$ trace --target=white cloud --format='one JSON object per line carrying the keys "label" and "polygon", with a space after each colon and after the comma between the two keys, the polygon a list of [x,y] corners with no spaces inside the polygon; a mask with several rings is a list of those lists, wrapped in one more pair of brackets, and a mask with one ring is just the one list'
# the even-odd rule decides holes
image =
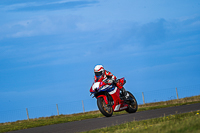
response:
{"label": "white cloud", "polygon": [[15,37],[13,38],[24,37],[28,37],[36,35],[35,34],[35,32],[33,31],[20,31],[22,32],[18,32],[11,35],[8,37]]}
{"label": "white cloud", "polygon": [[21,8],[35,6],[40,6],[41,4],[34,2],[27,2],[29,3],[25,2],[27,3],[14,4],[10,5],[1,6],[1,10],[3,11],[7,11],[14,10]]}
{"label": "white cloud", "polygon": [[[62,1],[50,2],[46,4],[60,4],[70,2],[74,2],[79,1],[81,0],[60,0]],[[87,1],[92,1],[90,0],[84,0]]]}

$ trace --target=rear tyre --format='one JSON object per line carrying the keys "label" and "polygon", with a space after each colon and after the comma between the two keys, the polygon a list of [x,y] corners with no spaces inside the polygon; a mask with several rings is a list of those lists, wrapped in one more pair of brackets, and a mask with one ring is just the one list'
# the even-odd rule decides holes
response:
{"label": "rear tyre", "polygon": [[108,117],[112,116],[113,112],[112,106],[105,103],[104,98],[103,97],[99,97],[98,99],[97,97],[97,104],[100,111],[104,116]]}
{"label": "rear tyre", "polygon": [[125,110],[129,113],[135,113],[137,111],[138,107],[138,106],[137,102],[135,98],[131,93],[127,91],[127,92],[129,95],[133,100],[133,102],[129,104],[128,108]]}

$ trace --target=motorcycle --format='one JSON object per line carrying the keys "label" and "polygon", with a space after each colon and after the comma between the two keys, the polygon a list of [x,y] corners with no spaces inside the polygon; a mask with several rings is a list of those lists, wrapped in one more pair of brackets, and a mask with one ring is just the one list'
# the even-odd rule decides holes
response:
{"label": "motorcycle", "polygon": [[[114,83],[110,85],[109,85],[102,81],[100,82],[94,82],[91,87],[90,90],[91,95],[95,95],[92,97],[97,99],[97,104],[100,111],[103,115],[107,117],[111,117],[114,111],[115,112],[125,110],[129,113],[134,113],[137,111],[138,105],[136,100],[132,93],[128,91],[127,92],[129,96],[128,100],[126,99],[125,98],[122,92],[119,91],[121,90],[117,88],[120,86],[122,88],[126,81],[125,78],[121,78]],[[118,87],[116,86],[117,84],[118,86]]]}

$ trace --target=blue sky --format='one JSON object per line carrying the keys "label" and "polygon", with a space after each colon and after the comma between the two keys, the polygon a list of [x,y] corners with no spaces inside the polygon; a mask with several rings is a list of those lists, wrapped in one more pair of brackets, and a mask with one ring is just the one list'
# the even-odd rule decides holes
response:
{"label": "blue sky", "polygon": [[93,69],[96,64],[101,64],[119,78],[124,76],[127,80],[126,89],[132,92],[142,92],[160,89],[173,88],[181,86],[187,86],[199,84],[200,78],[200,2],[196,0],[191,1],[183,0],[179,0],[175,1],[171,0],[162,1],[156,0],[149,1],[145,0],[140,1],[132,0],[100,0],[45,0],[41,1],[31,0],[1,0],[0,5],[0,102],[1,110],[6,110],[57,103],[80,100],[89,99],[89,89],[93,81]]}

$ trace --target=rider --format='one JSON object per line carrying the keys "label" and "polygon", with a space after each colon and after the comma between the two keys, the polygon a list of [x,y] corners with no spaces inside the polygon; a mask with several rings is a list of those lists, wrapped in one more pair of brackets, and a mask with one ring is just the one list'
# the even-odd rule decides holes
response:
{"label": "rider", "polygon": [[[116,76],[115,76],[110,72],[104,69],[105,68],[101,65],[96,65],[94,69],[95,76],[94,77],[95,82],[102,81],[107,84],[112,85],[110,84],[116,83],[117,79]],[[124,95],[125,99],[126,100],[130,100],[128,99],[129,95],[125,89],[124,87],[118,87],[117,84],[115,85],[121,90],[123,95]]]}

